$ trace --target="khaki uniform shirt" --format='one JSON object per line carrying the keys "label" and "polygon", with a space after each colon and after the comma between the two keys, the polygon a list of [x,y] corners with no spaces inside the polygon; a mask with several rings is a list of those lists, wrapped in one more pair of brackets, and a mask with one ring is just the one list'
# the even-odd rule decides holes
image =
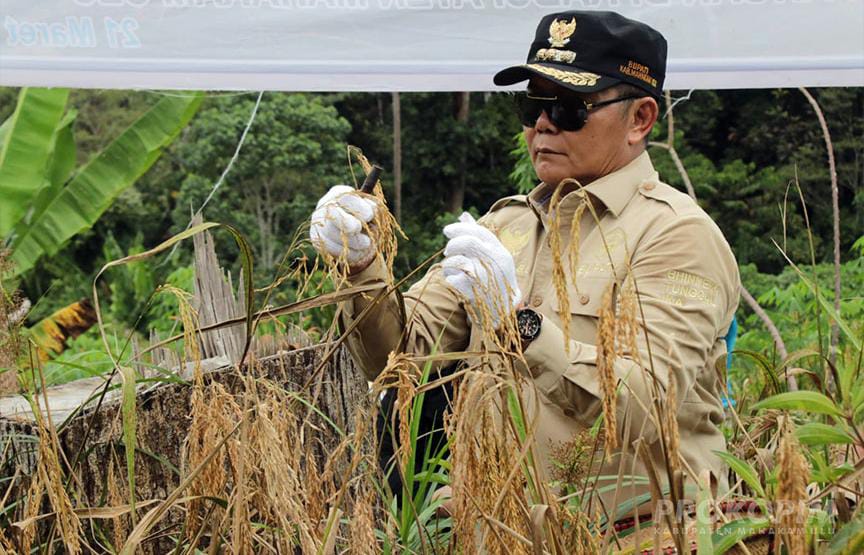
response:
{"label": "khaki uniform shirt", "polygon": [[[727,472],[712,451],[725,449],[724,437],[719,428],[724,416],[721,400],[726,378],[714,363],[726,354],[725,339],[739,299],[739,279],[736,261],[719,228],[690,197],[661,182],[646,152],[625,167],[585,186],[601,226],[587,209],[581,219],[578,274],[572,278],[566,257],[570,312],[569,355],[565,352],[558,304],[552,281],[552,260],[548,238],[547,203],[555,188],[542,183],[529,194],[498,200],[480,222],[494,230],[513,257],[524,302],[543,315],[540,334],[523,352],[533,384],[523,390],[527,414],[537,413],[536,452],[548,468],[553,447],[594,424],[601,411],[601,388],[596,367],[598,312],[604,291],[614,279],[621,284],[626,272],[628,256],[639,294],[648,340],[640,328],[637,339],[642,365],[649,366],[648,344],[657,381],[664,391],[671,379],[676,385],[681,455],[696,476],[709,469],[724,490]],[[397,294],[378,305],[347,341],[355,360],[371,380],[386,364],[388,353],[394,349],[418,355],[430,354],[437,342],[436,352],[472,350],[470,325],[460,300],[444,280],[439,267],[435,266],[404,294],[404,309]],[[661,480],[666,475],[658,432],[643,408],[650,407],[653,385],[647,370],[626,356],[617,360],[614,373],[626,384],[618,390],[617,417],[621,451],[608,458],[600,470],[601,475],[647,476],[641,459],[634,454],[634,441],[645,441]],[[569,252],[570,222],[585,193],[577,189],[560,199],[562,253]],[[610,512],[625,500],[647,492],[646,486],[629,484],[626,477],[617,496],[610,491],[600,495]],[[386,272],[380,260],[352,278],[353,285],[381,283],[383,288]],[[368,299],[356,298],[344,307],[343,326],[368,304]]]}

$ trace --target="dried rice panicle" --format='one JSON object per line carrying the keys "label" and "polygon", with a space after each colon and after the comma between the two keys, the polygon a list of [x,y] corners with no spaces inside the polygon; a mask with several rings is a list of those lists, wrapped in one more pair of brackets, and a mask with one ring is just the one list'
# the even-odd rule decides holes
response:
{"label": "dried rice panicle", "polygon": [[777,459],[778,475],[778,483],[775,498],[775,524],[779,530],[776,537],[784,543],[792,555],[806,554],[806,524],[809,513],[807,492],[806,490],[810,475],[810,467],[794,434],[794,427],[787,416],[783,424]]}
{"label": "dried rice panicle", "polygon": [[448,433],[452,441],[451,452],[454,519],[454,532],[466,552],[513,553],[528,553],[526,545],[504,529],[491,523],[490,519],[500,523],[524,537],[531,537],[524,507],[526,480],[521,470],[517,470],[513,478],[508,479],[518,462],[516,456],[521,451],[510,427],[503,425],[501,418],[501,407],[495,406],[501,384],[493,373],[482,371],[472,371],[461,381],[456,397],[456,404],[448,423]]}
{"label": "dried rice panicle", "polygon": [[[129,489],[124,487],[125,483],[119,475],[113,452],[112,451],[109,461],[106,480],[107,505],[112,506],[119,506],[125,503],[128,498],[128,493],[124,491]],[[126,524],[127,517],[123,516],[117,516],[112,519],[112,534],[115,547],[118,548],[124,544],[127,537],[128,530]]]}
{"label": "dried rice panicle", "polygon": [[[201,381],[196,381],[191,393],[191,421],[183,452],[184,474],[201,464],[211,451],[242,418],[242,410],[233,396],[219,383],[213,382],[205,389]],[[229,480],[228,469],[230,461],[228,449],[222,448],[206,465],[189,487],[190,495],[208,497],[224,497]],[[205,525],[201,517],[208,503],[200,499],[193,499],[189,503],[186,519],[187,538],[191,540],[196,536],[200,527]],[[212,511],[210,519],[218,522],[223,515],[223,509],[217,506]]]}
{"label": "dried rice panicle", "polygon": [[[562,537],[558,538],[560,542],[570,553],[581,555],[592,555],[601,553],[600,536],[592,531],[592,523],[585,511],[572,508],[564,504],[559,504],[556,511],[561,523]],[[596,521],[593,525],[594,530],[599,529]]]}
{"label": "dried rice panicle", "polygon": [[[382,256],[388,271],[388,275],[392,277],[392,269],[398,249],[397,233],[404,239],[408,238],[387,206],[381,182],[379,179],[375,185],[371,194],[363,193],[358,190],[357,194],[374,201],[377,205],[376,215],[372,222],[364,225],[364,230],[368,233],[377,249]],[[357,160],[366,175],[372,170],[372,165],[358,147],[348,146],[349,164],[353,158]]]}
{"label": "dried rice panicle", "polygon": [[411,444],[410,419],[411,408],[416,395],[421,373],[418,367],[407,354],[391,352],[388,356],[388,363],[373,383],[373,391],[377,393],[386,389],[396,389],[396,398],[393,416],[398,417],[399,423],[398,436],[398,453],[400,460],[400,464],[404,467],[407,463],[410,453]]}
{"label": "dried rice panicle", "polygon": [[[677,391],[675,381],[670,378],[666,391],[666,399],[664,404],[663,427],[662,433],[664,434],[670,473],[674,474],[677,471],[681,470],[680,457],[680,440],[677,410]],[[676,492],[680,494],[684,492]]]}
{"label": "dried rice panicle", "polygon": [[[24,500],[23,520],[28,521],[35,518],[40,512],[42,502],[45,492],[45,488],[42,482],[40,472],[36,472],[33,476]],[[21,553],[30,553],[32,544],[37,531],[37,526],[35,522],[31,522],[28,526],[24,527],[18,534],[17,542]]]}
{"label": "dried rice panicle", "polygon": [[184,363],[188,364],[191,360],[194,370],[194,380],[196,384],[203,380],[201,369],[201,349],[197,334],[199,323],[197,312],[191,303],[192,295],[186,291],[171,285],[163,285],[157,291],[157,293],[163,291],[171,294],[177,299],[179,313],[183,329],[184,345]]}
{"label": "dried rice panicle", "polygon": [[563,260],[563,250],[561,234],[561,219],[559,202],[562,189],[568,180],[564,180],[556,188],[550,200],[547,213],[549,224],[548,236],[552,259],[552,281],[559,307],[559,314],[564,340],[565,353],[569,354],[569,342],[570,306],[566,272]]}
{"label": "dried rice panicle", "polygon": [[636,364],[641,366],[641,357],[638,345],[639,321],[639,307],[638,294],[635,279],[629,270],[624,278],[618,299],[617,337],[620,348],[622,354],[632,359]]}
{"label": "dried rice panicle", "polygon": [[614,365],[618,355],[618,319],[615,312],[614,291],[616,285],[613,281],[603,294],[599,313],[597,351],[597,358],[596,363],[601,384],[605,448],[608,456],[617,446],[617,418],[616,414],[617,398],[617,377],[614,370]]}
{"label": "dried rice panicle", "polygon": [[[492,283],[487,285],[476,281],[472,285],[475,302],[465,304],[465,308],[474,328],[479,321],[481,331],[479,340],[487,351],[491,349],[500,351],[513,352],[522,345],[515,317],[515,309],[508,300],[513,298],[514,292],[508,283]],[[481,260],[481,264],[488,276],[496,275],[488,262]]]}
{"label": "dried rice panicle", "polygon": [[251,510],[262,517],[264,521],[282,530],[290,530],[294,533],[282,540],[289,540],[293,534],[304,552],[318,549],[320,542],[316,539],[317,515],[310,511],[309,487],[315,483],[307,483],[302,461],[304,452],[297,416],[283,408],[289,405],[272,390],[268,390],[265,398],[257,400],[249,426],[248,460],[250,464],[248,476],[248,486]]}
{"label": "dried rice panicle", "polygon": [[590,201],[584,192],[581,201],[574,212],[571,222],[569,243],[568,248],[568,257],[571,276],[574,287],[578,292],[578,284],[577,280],[581,241],[581,222],[585,211]]}
{"label": "dried rice panicle", "polygon": [[376,535],[376,525],[374,513],[374,509],[377,501],[374,489],[367,484],[361,486],[356,499],[349,526],[351,553],[358,555],[377,555],[380,551]]}
{"label": "dried rice panicle", "polygon": [[[82,529],[80,521],[73,509],[72,502],[65,488],[59,457],[59,441],[55,429],[45,422],[45,415],[37,408],[34,413],[38,431],[38,457],[35,482],[28,499],[27,516],[35,516],[39,511],[43,494],[47,494],[51,507],[55,514],[55,521],[66,552],[72,555],[81,554],[81,541]],[[34,530],[27,535],[35,533],[35,525],[30,525]],[[33,540],[30,535],[28,543]]]}

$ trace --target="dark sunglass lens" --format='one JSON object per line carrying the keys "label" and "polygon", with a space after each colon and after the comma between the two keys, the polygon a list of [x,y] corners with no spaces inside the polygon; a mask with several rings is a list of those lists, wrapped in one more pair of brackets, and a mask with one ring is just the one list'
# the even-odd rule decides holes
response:
{"label": "dark sunglass lens", "polygon": [[522,125],[533,128],[543,109],[543,102],[539,100],[530,98],[524,93],[516,94],[516,104],[518,116]]}
{"label": "dark sunglass lens", "polygon": [[583,127],[587,118],[587,110],[584,102],[579,99],[559,99],[552,108],[552,112],[549,117],[553,123],[562,130],[569,131],[577,131]]}

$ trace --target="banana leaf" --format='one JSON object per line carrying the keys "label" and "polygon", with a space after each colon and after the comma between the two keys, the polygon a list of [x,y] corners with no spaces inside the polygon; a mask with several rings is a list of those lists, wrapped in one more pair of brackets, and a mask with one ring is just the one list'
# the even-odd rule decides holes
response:
{"label": "banana leaf", "polygon": [[69,110],[60,122],[53,138],[54,145],[51,160],[46,171],[47,181],[35,197],[27,214],[15,225],[15,237],[25,233],[30,223],[39,219],[49,204],[62,190],[69,178],[75,166],[77,150],[73,134],[73,125],[77,116],[77,110]]}
{"label": "banana leaf", "polygon": [[32,268],[41,256],[54,254],[73,236],[91,227],[110,206],[116,197],[144,174],[196,113],[203,99],[203,93],[193,93],[187,96],[165,97],[144,114],[103,150],[94,156],[46,206],[43,210],[12,243],[12,255],[17,276]]}
{"label": "banana leaf", "polygon": [[68,89],[53,89],[25,88],[20,92],[15,112],[4,125],[2,146],[0,150],[0,197],[3,201],[0,205],[0,238],[5,237],[26,213],[35,197],[46,184],[46,170],[52,155],[55,131],[63,116],[69,93]]}
{"label": "banana leaf", "polygon": [[78,337],[95,324],[97,320],[94,308],[88,299],[82,299],[59,309],[33,326],[28,330],[30,338],[36,347],[37,355],[43,363],[63,352],[70,340]]}

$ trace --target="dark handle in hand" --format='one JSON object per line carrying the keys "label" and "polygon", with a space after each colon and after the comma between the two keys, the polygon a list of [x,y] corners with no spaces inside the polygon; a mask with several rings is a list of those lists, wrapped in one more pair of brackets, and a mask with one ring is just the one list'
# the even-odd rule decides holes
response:
{"label": "dark handle in hand", "polygon": [[383,169],[377,165],[373,165],[369,173],[366,177],[360,189],[360,191],[364,193],[371,194],[376,184]]}

